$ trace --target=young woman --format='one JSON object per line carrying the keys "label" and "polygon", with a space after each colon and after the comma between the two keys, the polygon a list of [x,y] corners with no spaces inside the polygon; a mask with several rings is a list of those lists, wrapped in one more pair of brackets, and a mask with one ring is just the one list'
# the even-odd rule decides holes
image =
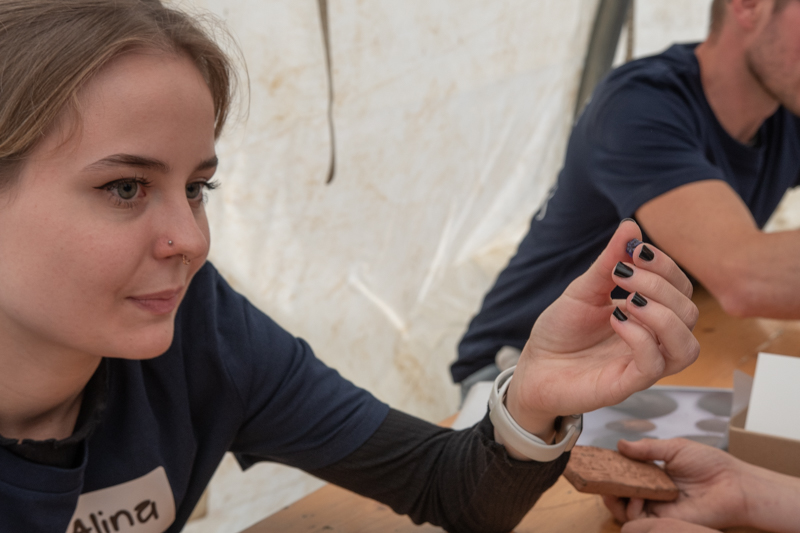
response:
{"label": "young woman", "polygon": [[[562,472],[569,454],[538,451],[570,448],[556,428],[562,417],[612,404],[693,362],[699,350],[691,331],[697,316],[689,282],[671,260],[657,250],[642,254],[641,244],[628,256],[625,245],[642,236],[634,222],[624,222],[601,257],[536,323],[506,395],[495,403],[493,411],[518,423],[486,420],[461,433],[443,429],[390,409],[319,362],[305,342],[290,335],[232,290],[206,260],[210,239],[203,202],[217,164],[214,147],[228,112],[232,72],[227,58],[194,20],[153,0],[1,0],[0,9],[0,275],[0,531],[92,533],[180,531],[226,450],[236,452],[244,465],[263,460],[287,463],[381,501],[419,522],[428,521],[454,531],[508,531]],[[608,295],[616,284],[631,292],[629,300],[612,302]]]}

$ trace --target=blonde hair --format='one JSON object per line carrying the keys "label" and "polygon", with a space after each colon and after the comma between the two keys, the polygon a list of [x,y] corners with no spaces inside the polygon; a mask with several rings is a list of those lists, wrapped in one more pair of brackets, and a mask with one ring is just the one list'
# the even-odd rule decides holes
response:
{"label": "blonde hair", "polygon": [[22,162],[68,107],[77,111],[77,94],[89,79],[110,60],[127,51],[141,47],[158,49],[187,55],[201,72],[211,91],[215,112],[215,138],[220,135],[229,112],[236,76],[231,62],[199,19],[165,6],[158,0],[0,0],[0,127],[0,190],[13,183]]}

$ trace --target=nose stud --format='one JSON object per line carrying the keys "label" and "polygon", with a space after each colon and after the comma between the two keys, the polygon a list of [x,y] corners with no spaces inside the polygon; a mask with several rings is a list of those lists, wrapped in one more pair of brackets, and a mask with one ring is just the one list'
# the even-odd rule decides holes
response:
{"label": "nose stud", "polygon": [[[184,254],[182,256],[182,261],[184,265],[188,265],[191,263],[191,259],[189,258]],[[171,246],[173,245],[173,241],[172,240],[168,240],[168,245]]]}

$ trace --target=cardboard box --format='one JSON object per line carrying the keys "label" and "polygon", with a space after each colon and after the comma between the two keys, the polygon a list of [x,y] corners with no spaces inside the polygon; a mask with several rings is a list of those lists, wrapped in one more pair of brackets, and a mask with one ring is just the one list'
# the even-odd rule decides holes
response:
{"label": "cardboard box", "polygon": [[[729,425],[729,442],[728,451],[734,456],[746,462],[788,475],[800,477],[800,441],[781,437],[752,432],[744,429],[747,412],[747,408],[731,418]],[[797,423],[797,421],[786,421],[790,423]]]}
{"label": "cardboard box", "polygon": [[[746,462],[788,475],[800,477],[800,440],[746,429],[747,417],[753,394],[754,378],[738,370],[734,374],[734,382],[729,433],[728,451],[734,456]],[[795,401],[787,399],[774,406],[775,399],[767,396],[766,412],[762,394],[755,402],[761,401],[762,415],[767,415],[757,427],[763,426],[766,419],[768,429],[777,424],[799,424],[797,417],[790,414],[796,412],[797,406]],[[760,375],[761,392],[770,388],[780,388],[780,383],[774,383],[774,372],[767,372]],[[756,370],[757,375],[764,355],[769,356],[763,360],[766,365],[775,364],[775,354],[760,354]],[[776,433],[787,433],[794,438],[796,426],[776,426]],[[794,383],[800,376],[791,375],[789,382],[792,394],[796,394]]]}

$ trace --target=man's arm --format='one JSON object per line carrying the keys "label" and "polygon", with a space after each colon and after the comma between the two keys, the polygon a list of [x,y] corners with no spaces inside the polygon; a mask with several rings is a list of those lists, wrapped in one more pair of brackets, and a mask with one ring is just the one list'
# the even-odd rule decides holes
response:
{"label": "man's arm", "polygon": [[644,230],[656,244],[704,285],[719,302],[727,313],[738,317],[754,316],[800,319],[800,231],[765,233],[759,230],[748,208],[728,184],[719,180],[705,180],[681,186],[646,202],[636,212],[636,217]]}

